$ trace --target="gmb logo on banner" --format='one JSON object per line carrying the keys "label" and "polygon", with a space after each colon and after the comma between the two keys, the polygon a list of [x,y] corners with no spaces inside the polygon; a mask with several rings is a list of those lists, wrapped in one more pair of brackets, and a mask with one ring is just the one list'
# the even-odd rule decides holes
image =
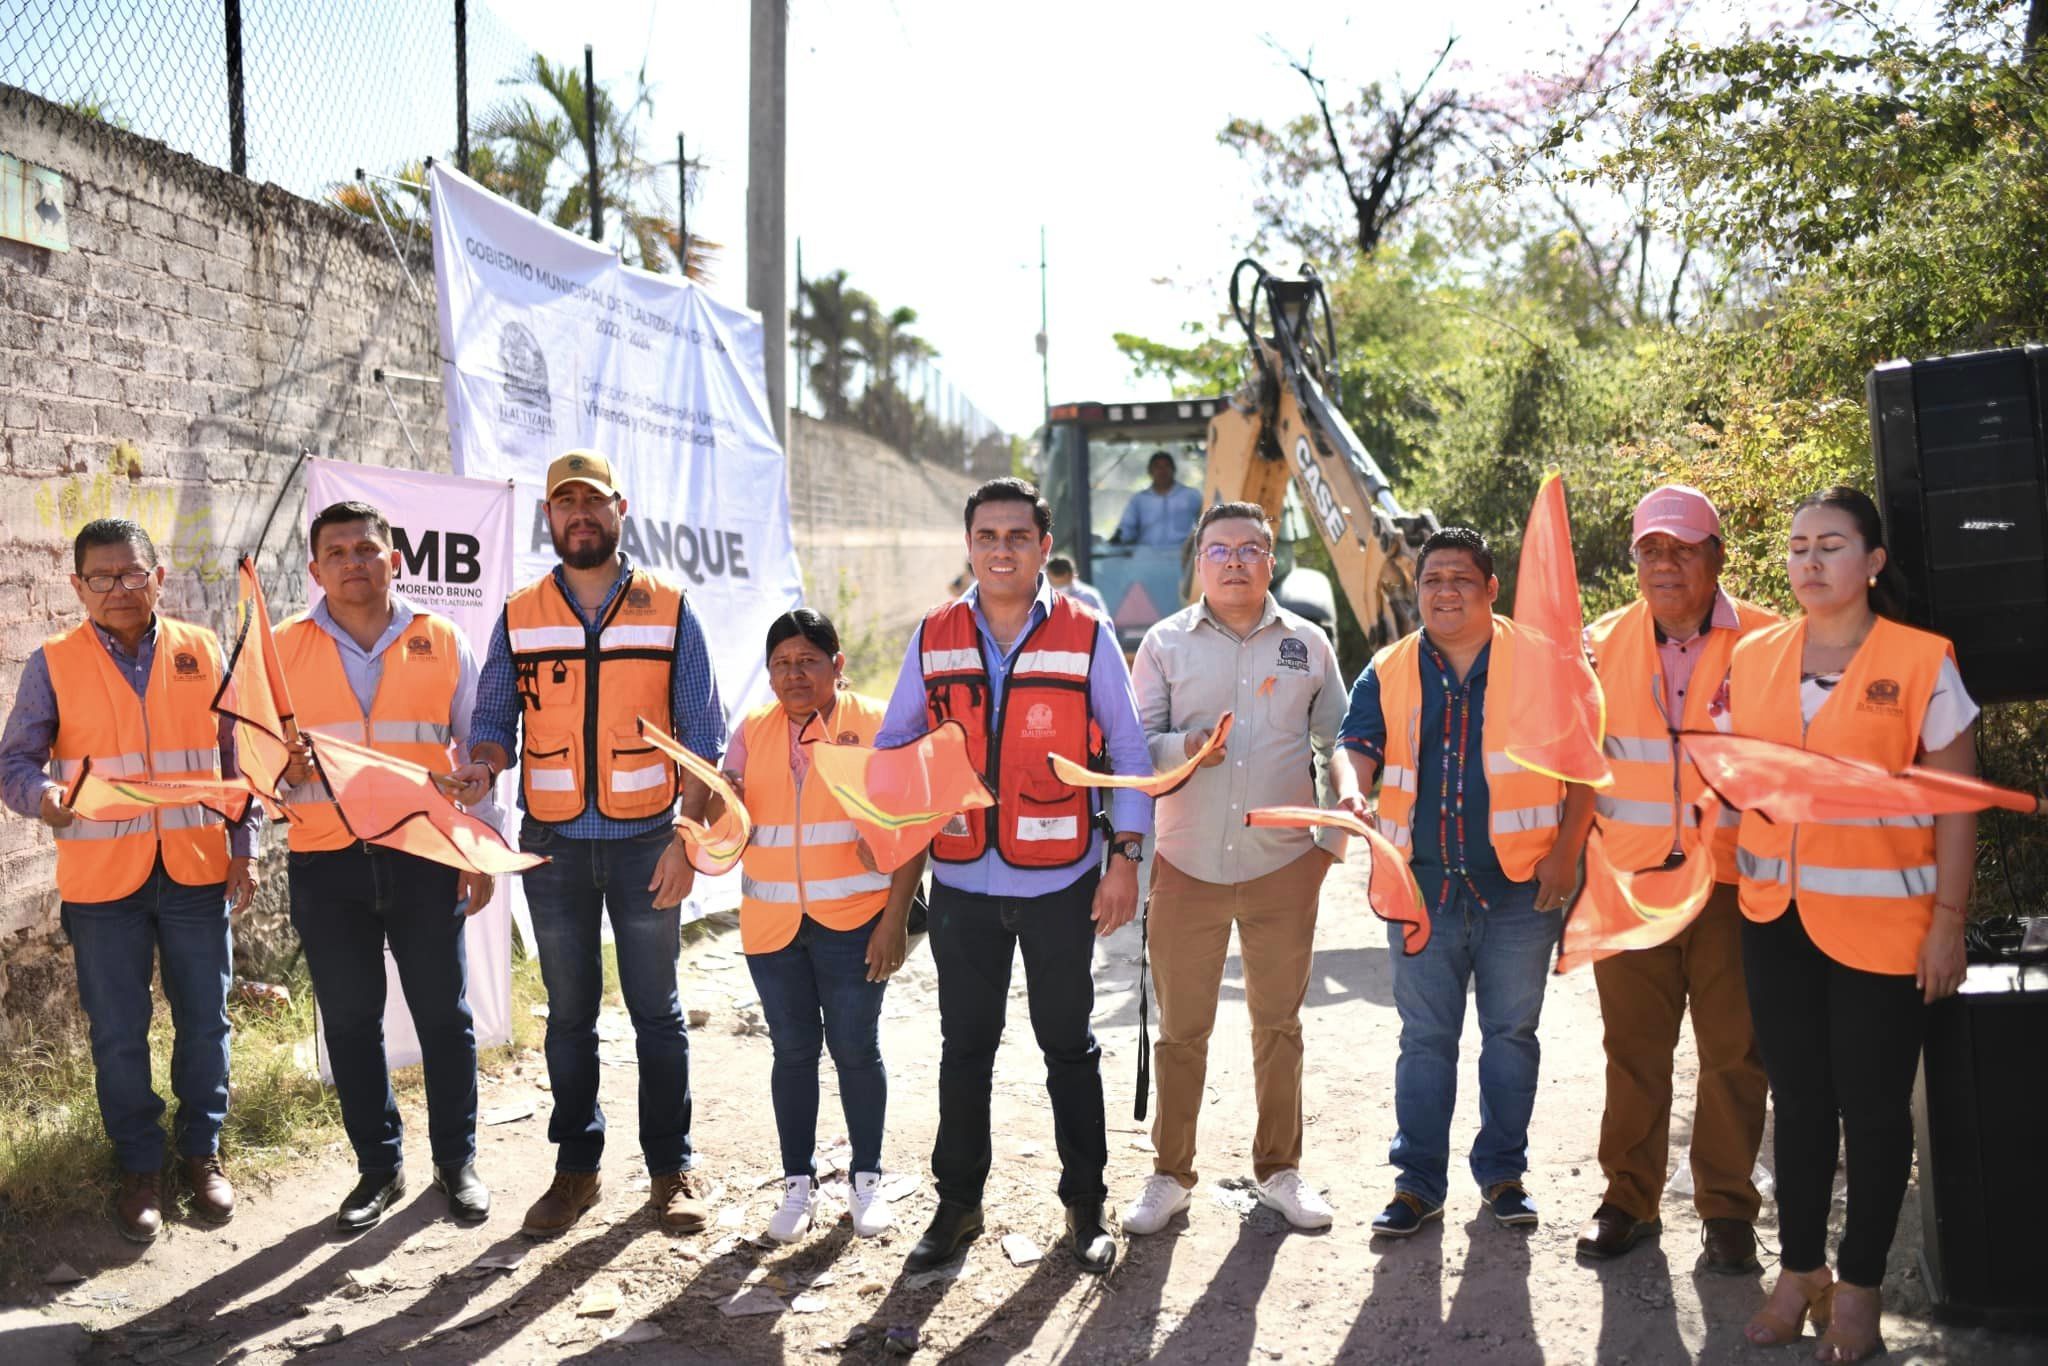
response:
{"label": "gmb logo on banner", "polygon": [[484,597],[479,584],[482,574],[480,539],[468,532],[434,529],[416,530],[393,524],[392,537],[400,556],[400,574],[410,595],[429,603],[481,603]]}

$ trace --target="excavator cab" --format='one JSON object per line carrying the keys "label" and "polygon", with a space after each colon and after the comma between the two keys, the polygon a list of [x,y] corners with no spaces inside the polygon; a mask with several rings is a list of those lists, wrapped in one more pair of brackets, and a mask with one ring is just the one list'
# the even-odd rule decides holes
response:
{"label": "excavator cab", "polygon": [[[1079,577],[1100,593],[1127,655],[1134,652],[1149,626],[1189,601],[1192,528],[1202,509],[1215,499],[1207,495],[1210,422],[1230,405],[1224,397],[1197,397],[1142,403],[1071,403],[1049,409],[1041,447],[1041,490],[1053,509],[1055,553],[1072,557]],[[1276,540],[1275,595],[1284,605],[1334,630],[1334,598],[1324,575],[1294,567],[1293,540],[1311,534],[1298,510],[1283,519]],[[1172,488],[1163,495],[1153,492],[1153,463],[1162,452],[1172,461]]]}

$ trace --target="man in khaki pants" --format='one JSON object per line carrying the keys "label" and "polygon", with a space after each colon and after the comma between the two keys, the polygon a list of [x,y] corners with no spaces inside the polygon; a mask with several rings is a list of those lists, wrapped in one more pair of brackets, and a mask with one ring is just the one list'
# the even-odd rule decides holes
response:
{"label": "man in khaki pants", "polygon": [[[1613,955],[1593,966],[1603,1017],[1607,1073],[1598,1156],[1607,1181],[1604,1197],[1577,1240],[1578,1254],[1595,1260],[1617,1256],[1659,1233],[1673,1099],[1673,1056],[1688,1003],[1700,1062],[1689,1156],[1708,1269],[1737,1275],[1758,1269],[1753,1225],[1762,1203],[1751,1177],[1764,1126],[1767,1083],[1752,1033],[1738,931],[1742,921],[1736,898],[1735,822],[1725,819],[1712,835],[1718,885],[1699,918],[1668,944]],[[1589,626],[1586,641],[1607,698],[1607,748],[1616,781],[1594,799],[1605,858],[1622,871],[1661,867],[1677,859],[1681,820],[1690,820],[1704,781],[1676,738],[1679,731],[1729,728],[1727,672],[1737,639],[1778,620],[1770,612],[1732,598],[1718,586],[1724,558],[1718,512],[1699,490],[1676,484],[1655,488],[1637,505],[1631,532],[1639,598]]]}
{"label": "man in khaki pants", "polygon": [[1333,1211],[1298,1172],[1303,1136],[1301,1008],[1309,979],[1319,891],[1332,857],[1303,830],[1245,828],[1244,813],[1262,806],[1316,804],[1315,759],[1328,764],[1347,698],[1333,648],[1317,626],[1279,607],[1271,595],[1272,533],[1261,507],[1248,503],[1222,503],[1205,512],[1196,531],[1200,601],[1154,625],[1138,651],[1132,679],[1156,769],[1177,767],[1201,747],[1225,711],[1235,716],[1229,737],[1180,790],[1155,803],[1156,857],[1151,882],[1149,952],[1159,1005],[1160,1035],[1154,1050],[1158,1095],[1155,1170],[1121,1216],[1126,1234],[1154,1234],[1187,1205],[1194,1183],[1197,1121],[1205,1098],[1206,1056],[1233,925],[1237,927],[1252,1034],[1257,1113],[1253,1150],[1259,1198],[1301,1229],[1327,1228]]}

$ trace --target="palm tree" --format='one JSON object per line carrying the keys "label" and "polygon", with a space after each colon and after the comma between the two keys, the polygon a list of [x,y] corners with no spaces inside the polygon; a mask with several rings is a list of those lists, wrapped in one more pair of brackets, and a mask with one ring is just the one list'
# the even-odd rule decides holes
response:
{"label": "palm tree", "polygon": [[843,420],[849,415],[854,368],[870,355],[863,344],[877,304],[863,291],[848,286],[845,269],[801,282],[798,306],[792,317],[792,327],[797,337],[800,357],[807,363],[810,382],[824,416],[829,420]]}
{"label": "palm tree", "polygon": [[[654,106],[644,67],[635,75],[632,96],[622,105],[601,82],[586,95],[581,69],[573,63],[555,64],[536,53],[528,70],[505,83],[527,87],[490,109],[476,125],[470,174],[488,188],[558,226],[587,235],[591,223],[589,129],[595,124],[597,172],[609,239],[621,243],[623,259],[654,272],[673,268],[679,251],[677,217],[668,201],[669,170],[675,164],[653,162],[641,154],[637,124]],[[687,275],[702,280],[719,245],[691,234],[687,247]]]}

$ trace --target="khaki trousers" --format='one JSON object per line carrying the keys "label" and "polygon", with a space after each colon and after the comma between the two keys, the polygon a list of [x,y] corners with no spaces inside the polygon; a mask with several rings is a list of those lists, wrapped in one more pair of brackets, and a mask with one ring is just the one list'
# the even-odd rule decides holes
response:
{"label": "khaki trousers", "polygon": [[1733,884],[1717,884],[1699,918],[1675,939],[1655,948],[1625,952],[1595,963],[1594,971],[1604,1024],[1606,1094],[1598,1156],[1607,1180],[1605,1199],[1641,1221],[1657,1217],[1665,1183],[1673,1092],[1673,1056],[1689,999],[1699,1065],[1690,1148],[1695,1206],[1701,1217],[1755,1221],[1761,1202],[1751,1178],[1763,1131],[1767,1083],[1753,1035],[1741,954],[1741,916]]}
{"label": "khaki trousers", "polygon": [[1299,1014],[1309,982],[1319,891],[1331,859],[1321,849],[1312,849],[1282,869],[1242,884],[1220,885],[1191,878],[1161,857],[1155,859],[1147,908],[1150,961],[1159,1012],[1159,1036],[1153,1047],[1158,1107],[1153,1128],[1156,1172],[1174,1176],[1185,1187],[1195,1186],[1196,1125],[1205,1099],[1206,1060],[1233,924],[1237,926],[1252,1035],[1257,1121],[1253,1147],[1255,1176],[1262,1181],[1280,1170],[1297,1167],[1301,1158],[1303,1050]]}

